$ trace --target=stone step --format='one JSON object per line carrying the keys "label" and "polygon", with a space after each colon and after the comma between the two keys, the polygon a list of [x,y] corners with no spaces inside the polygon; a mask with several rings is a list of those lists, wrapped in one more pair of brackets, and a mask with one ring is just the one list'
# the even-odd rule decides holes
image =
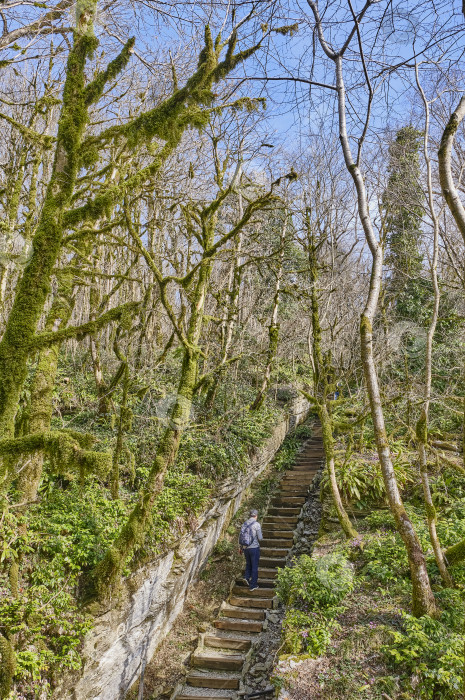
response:
{"label": "stone step", "polygon": [[294,465],[299,463],[303,461],[315,460],[320,459],[325,457],[325,453],[324,449],[319,446],[315,445],[314,448],[306,453],[303,453],[297,457],[292,468],[294,468]]}
{"label": "stone step", "polygon": [[289,548],[275,548],[268,547],[264,548],[261,548],[261,553],[262,557],[287,557],[289,552]]}
{"label": "stone step", "polygon": [[278,496],[272,500],[272,507],[278,506],[303,505],[305,501],[305,497],[288,497],[282,498]]}
{"label": "stone step", "polygon": [[309,457],[295,462],[292,469],[288,470],[284,475],[285,477],[291,474],[299,473],[299,472],[307,470],[309,473],[317,471],[320,467],[322,459],[321,457]]}
{"label": "stone step", "polygon": [[289,474],[280,482],[281,484],[290,483],[301,480],[309,481],[309,482],[313,479],[315,474],[317,473],[316,470],[298,470],[300,471],[293,472]]}
{"label": "stone step", "polygon": [[261,622],[257,621],[247,621],[239,619],[226,618],[222,619],[218,619],[214,621],[214,625],[216,629],[220,629],[232,631],[239,631],[253,633],[257,633],[261,632],[263,626]]}
{"label": "stone step", "polygon": [[308,489],[313,479],[313,474],[311,478],[307,478],[307,476],[300,477],[299,475],[296,475],[284,480],[280,483],[280,488],[297,487],[304,487]]}
{"label": "stone step", "polygon": [[314,478],[314,474],[309,474],[306,472],[302,472],[301,474],[297,473],[290,476],[281,482],[280,481],[279,487],[282,488],[292,486],[300,486],[308,488],[311,484]]}
{"label": "stone step", "polygon": [[263,522],[263,526],[264,526],[278,522],[283,523],[296,524],[298,521],[298,516],[293,516],[279,515],[277,516],[267,516]]}
{"label": "stone step", "polygon": [[[277,509],[277,510],[282,508],[284,510],[288,510],[289,506],[284,502],[282,506],[274,506],[272,507]],[[299,514],[302,509],[302,507],[299,502],[298,506],[294,506],[299,509]],[[306,497],[305,500],[307,500]],[[282,496],[281,497],[282,499]]]}
{"label": "stone step", "polygon": [[286,558],[275,558],[261,557],[260,562],[264,568],[268,568],[273,569],[279,567],[284,567],[286,563]]}
{"label": "stone step", "polygon": [[277,574],[277,570],[276,569],[263,567],[259,567],[258,573],[259,575],[259,585],[261,585],[261,578],[267,579],[271,579],[275,578]]}
{"label": "stone step", "polygon": [[209,634],[204,637],[204,643],[206,647],[229,649],[241,651],[247,651],[251,645],[251,640],[239,638],[227,637],[225,636]]}
{"label": "stone step", "polygon": [[317,460],[315,461],[296,464],[292,471],[288,474],[296,475],[305,474],[310,478],[314,476],[319,470],[321,466],[322,460]]}
{"label": "stone step", "polygon": [[[268,588],[266,589],[274,588],[274,580],[265,578],[260,576],[259,580],[259,584],[260,588]],[[246,586],[242,580],[243,579],[236,579],[235,583],[235,587],[236,586],[242,589],[242,591],[248,590],[248,585]]]}
{"label": "stone step", "polygon": [[[308,497],[308,489],[306,488],[304,489],[301,488],[297,489],[292,489],[280,491],[275,494],[275,498],[280,498],[285,504],[288,498],[303,498],[305,502]],[[298,517],[296,516],[290,516],[293,517]],[[277,517],[276,515],[272,517]]]}
{"label": "stone step", "polygon": [[242,596],[231,596],[229,601],[232,606],[235,606],[249,608],[249,607],[263,609],[267,609],[272,608],[272,600],[268,598],[249,598]]}
{"label": "stone step", "polygon": [[263,536],[265,539],[265,533],[270,532],[280,531],[284,531],[293,532],[295,528],[295,524],[284,521],[278,517],[272,522],[263,524],[262,529]]}
{"label": "stone step", "polygon": [[294,474],[285,480],[281,481],[280,487],[293,486],[299,485],[309,488],[315,478],[316,472],[309,473],[303,470],[300,474],[298,472]]}
{"label": "stone step", "polygon": [[[278,523],[276,526],[272,525],[268,525],[264,528],[263,533],[264,538],[268,539],[277,533],[279,533],[281,537],[285,532],[292,534],[294,533],[294,528],[285,523],[280,525]],[[279,527],[284,529],[278,529]]]}
{"label": "stone step", "polygon": [[308,489],[287,489],[284,491],[280,491],[275,495],[285,500],[289,498],[302,498],[307,501]]}
{"label": "stone step", "polygon": [[[267,598],[273,598],[275,594],[272,589],[258,589],[254,591],[251,591],[245,586],[242,588],[238,586],[234,586],[232,592],[233,595],[238,595],[242,597]],[[261,568],[259,566],[259,574]]]}
{"label": "stone step", "polygon": [[299,507],[291,508],[286,508],[270,507],[268,510],[268,514],[271,515],[299,515],[301,510]]}
{"label": "stone step", "polygon": [[187,693],[187,694],[183,692],[182,694],[176,696],[175,700],[227,700],[234,697],[234,695],[230,693],[226,694],[219,695],[203,694],[192,693],[192,694]]}
{"label": "stone step", "polygon": [[283,541],[287,540],[286,544],[290,543],[292,544],[294,536],[294,529],[282,530],[274,530],[270,529],[266,534],[264,532],[264,538],[261,542],[265,544],[273,540]]}
{"label": "stone step", "polygon": [[[281,490],[277,492],[276,496],[284,500],[291,498],[302,498],[306,499],[308,495],[308,487],[303,488],[299,487],[301,488],[287,489]],[[296,517],[298,516],[293,516]]]}
{"label": "stone step", "polygon": [[205,653],[193,654],[191,664],[196,668],[201,668],[214,670],[233,671],[241,670],[244,662],[244,656],[240,655],[226,654],[222,654],[219,652],[207,652]]}
{"label": "stone step", "polygon": [[270,547],[289,548],[292,546],[293,538],[293,532],[287,533],[280,535],[275,531],[270,531],[269,535],[263,538],[261,542],[261,547]]}
{"label": "stone step", "polygon": [[302,478],[310,482],[313,480],[320,469],[321,465],[320,463],[316,464],[299,465],[285,478]]}
{"label": "stone step", "polygon": [[[266,532],[264,530],[264,538],[269,539],[274,535],[279,532],[280,537],[286,532],[287,532],[293,535],[294,531],[291,525],[290,529],[284,530],[273,529],[272,527],[268,526],[266,526],[271,528]],[[290,549],[292,545],[292,539],[291,542],[289,546],[287,547]],[[289,527],[285,524],[286,528],[288,528]]]}
{"label": "stone step", "polygon": [[228,689],[237,690],[239,687],[240,679],[240,675],[236,674],[223,675],[219,674],[209,674],[197,672],[191,672],[187,677],[187,683],[195,687],[219,689]]}
{"label": "stone step", "polygon": [[307,489],[309,488],[313,480],[313,475],[310,477],[305,476],[301,478],[298,475],[280,483],[279,488],[301,487]]}
{"label": "stone step", "polygon": [[265,615],[264,610],[256,609],[249,607],[238,607],[231,604],[222,606],[220,613],[221,616],[231,618],[247,620],[265,620]]}

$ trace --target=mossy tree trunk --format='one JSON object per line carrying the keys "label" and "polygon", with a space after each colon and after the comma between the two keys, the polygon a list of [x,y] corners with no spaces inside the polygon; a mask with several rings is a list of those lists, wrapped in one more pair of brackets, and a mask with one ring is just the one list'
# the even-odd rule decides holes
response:
{"label": "mossy tree trunk", "polygon": [[121,364],[122,370],[122,396],[120,406],[118,421],[116,442],[113,454],[111,481],[111,493],[114,500],[118,499],[119,495],[120,467],[120,460],[123,450],[124,435],[130,428],[132,421],[132,416],[131,411],[128,406],[128,397],[130,381],[129,364],[127,357],[123,353],[119,346],[117,337],[114,343],[114,351]]}
{"label": "mossy tree trunk", "polygon": [[[239,312],[239,299],[242,277],[242,267],[241,260],[243,237],[243,231],[241,230],[238,235],[232,246],[232,258],[228,282],[227,299],[227,306],[222,319],[220,331],[221,333],[221,344],[220,369],[214,374],[211,385],[207,393],[205,402],[205,406],[209,411],[213,406],[217,392],[226,371],[227,366],[226,363],[228,359]],[[243,209],[241,192],[240,191],[238,196],[239,212],[239,217],[242,218],[243,214]]]}
{"label": "mossy tree trunk", "polygon": [[7,698],[10,692],[12,682],[15,670],[16,664],[14,651],[11,642],[4,635],[0,634],[0,699],[3,700]]}
{"label": "mossy tree trunk", "polygon": [[[101,360],[100,344],[97,336],[91,335],[89,339],[89,344],[95,383],[98,399],[98,411],[101,416],[108,415],[110,408],[110,399],[108,393],[108,388],[105,382],[103,372]],[[90,310],[90,320],[94,320],[97,317],[99,308],[101,304],[101,300],[96,278],[93,273],[91,276],[91,286],[89,298]],[[95,252],[97,258],[101,257],[101,249]]]}
{"label": "mossy tree trunk", "polygon": [[[57,374],[60,343],[40,349],[33,378],[31,384],[31,395],[28,410],[28,433],[37,433],[50,430],[53,408],[53,393]],[[74,296],[73,273],[66,270],[60,272],[58,289],[47,317],[45,330],[54,331],[67,326],[71,317],[74,306]],[[27,503],[35,500],[42,473],[44,458],[43,453],[38,452],[30,457],[27,464],[21,471],[17,482],[18,501]]]}
{"label": "mossy tree trunk", "polygon": [[328,379],[331,369],[329,365],[331,355],[323,356],[322,343],[322,333],[320,321],[318,290],[318,283],[319,275],[317,250],[318,246],[310,218],[310,213],[307,208],[306,215],[306,228],[311,288],[310,294],[311,304],[311,318],[312,332],[310,341],[313,372],[313,381],[314,391],[313,398],[322,426],[322,433],[326,464],[329,474],[332,498],[339,522],[343,531],[347,538],[357,538],[358,534],[351,522],[343,504],[336,477],[335,466],[333,424],[329,401],[330,390],[335,388],[329,385]]}
{"label": "mossy tree trunk", "polygon": [[100,596],[104,598],[111,594],[112,588],[117,585],[123,568],[134,547],[143,541],[148,521],[156,498],[162,488],[166,472],[176,459],[182,435],[189,422],[198,373],[198,364],[200,353],[199,343],[202,329],[204,308],[213,262],[208,258],[201,263],[191,305],[191,315],[185,341],[180,380],[178,384],[176,399],[168,420],[168,424],[162,436],[147,480],[139,495],[138,502],[110,548],[96,570],[96,585]]}
{"label": "mossy tree trunk", "polygon": [[14,431],[14,420],[19,400],[20,392],[26,377],[28,360],[37,326],[50,290],[50,281],[61,251],[63,228],[63,216],[70,204],[79,167],[80,157],[80,148],[88,117],[88,107],[85,96],[85,64],[97,45],[93,32],[93,20],[96,9],[96,0],[89,2],[77,2],[77,16],[73,46],[68,57],[61,113],[59,118],[54,160],[52,172],[47,188],[39,221],[33,240],[32,254],[18,283],[14,301],[0,345],[0,437],[12,436]]}
{"label": "mossy tree trunk", "polygon": [[266,364],[261,385],[251,406],[252,411],[259,409],[263,405],[270,382],[272,370],[277,355],[279,339],[279,325],[278,318],[281,292],[281,288],[288,221],[288,215],[286,211],[284,213],[284,220],[281,229],[278,263],[270,322],[268,333],[269,338]]}

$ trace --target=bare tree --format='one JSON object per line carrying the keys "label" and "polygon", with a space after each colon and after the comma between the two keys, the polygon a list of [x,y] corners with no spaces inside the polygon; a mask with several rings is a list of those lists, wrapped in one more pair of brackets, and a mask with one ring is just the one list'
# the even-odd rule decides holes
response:
{"label": "bare tree", "polygon": [[[378,453],[389,503],[398,530],[405,544],[409,560],[413,590],[413,608],[416,615],[436,614],[436,605],[430,583],[424,555],[417,535],[403,504],[394,470],[387,438],[378,377],[373,350],[373,325],[377,309],[381,285],[383,258],[382,243],[377,239],[372,222],[365,183],[360,166],[361,152],[369,121],[373,96],[373,90],[367,70],[360,34],[360,23],[371,6],[375,4],[375,0],[368,0],[360,12],[356,14],[352,9],[352,27],[339,49],[334,49],[326,40],[323,27],[323,19],[314,0],[307,0],[313,15],[315,27],[320,45],[328,59],[333,63],[336,82],[339,138],[346,166],[353,179],[357,195],[359,217],[372,258],[372,266],[369,293],[362,313],[360,329],[362,358]],[[358,142],[357,159],[353,157],[347,130],[346,115],[346,93],[344,81],[344,60],[346,52],[355,37],[358,41],[361,63],[368,93],[367,112],[364,128]]]}

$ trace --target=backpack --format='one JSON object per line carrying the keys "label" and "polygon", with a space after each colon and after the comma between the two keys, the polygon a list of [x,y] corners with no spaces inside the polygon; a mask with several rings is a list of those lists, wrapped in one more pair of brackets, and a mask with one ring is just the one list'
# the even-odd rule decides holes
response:
{"label": "backpack", "polygon": [[239,537],[239,542],[240,546],[244,547],[248,547],[253,542],[254,536],[252,532],[252,527],[254,523],[247,523],[247,521],[242,524]]}

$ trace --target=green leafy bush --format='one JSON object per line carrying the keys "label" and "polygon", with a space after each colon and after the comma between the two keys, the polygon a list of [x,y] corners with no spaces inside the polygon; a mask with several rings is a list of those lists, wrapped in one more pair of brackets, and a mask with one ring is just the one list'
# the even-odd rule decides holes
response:
{"label": "green leafy bush", "polygon": [[305,554],[293,561],[293,566],[278,570],[277,583],[277,595],[286,605],[304,609],[316,609],[322,611],[338,604],[349,593],[353,590],[354,580],[353,570],[351,565],[342,553],[335,552],[315,559]]}
{"label": "green leafy bush", "polygon": [[313,658],[323,655],[331,641],[331,633],[335,629],[340,627],[334,620],[329,620],[315,612],[311,613],[307,613],[290,607],[286,612],[283,624],[283,652],[286,654],[306,654]]}
{"label": "green leafy bush", "polygon": [[243,411],[230,426],[230,432],[247,444],[259,447],[265,439],[271,435],[272,428],[278,420],[280,413],[277,408],[265,402],[259,410],[253,412],[247,411]]}
{"label": "green leafy bush", "polygon": [[[380,504],[386,502],[386,493],[382,474],[377,457],[369,458],[362,458],[358,457],[342,462],[337,459],[335,465],[337,482],[343,499],[346,503],[360,509],[364,509],[375,503]],[[409,463],[400,456],[394,461],[394,465],[399,486],[402,489],[415,482],[415,474]],[[330,487],[328,473],[324,472],[322,482],[323,488],[329,492]]]}
{"label": "green leafy bush", "polygon": [[429,700],[453,700],[459,697],[463,681],[463,656],[464,636],[453,631],[439,620],[435,620],[427,616],[416,618],[402,611],[404,631],[390,631],[392,639],[391,644],[383,646],[382,650],[389,661],[397,668],[402,668],[410,677],[414,674],[420,678],[419,688],[422,698]]}
{"label": "green leafy bush", "polygon": [[409,572],[407,553],[404,545],[399,535],[393,532],[377,532],[373,537],[367,540],[363,554],[363,558],[366,563],[364,569],[364,573],[384,584],[395,583],[403,576],[408,576]]}

